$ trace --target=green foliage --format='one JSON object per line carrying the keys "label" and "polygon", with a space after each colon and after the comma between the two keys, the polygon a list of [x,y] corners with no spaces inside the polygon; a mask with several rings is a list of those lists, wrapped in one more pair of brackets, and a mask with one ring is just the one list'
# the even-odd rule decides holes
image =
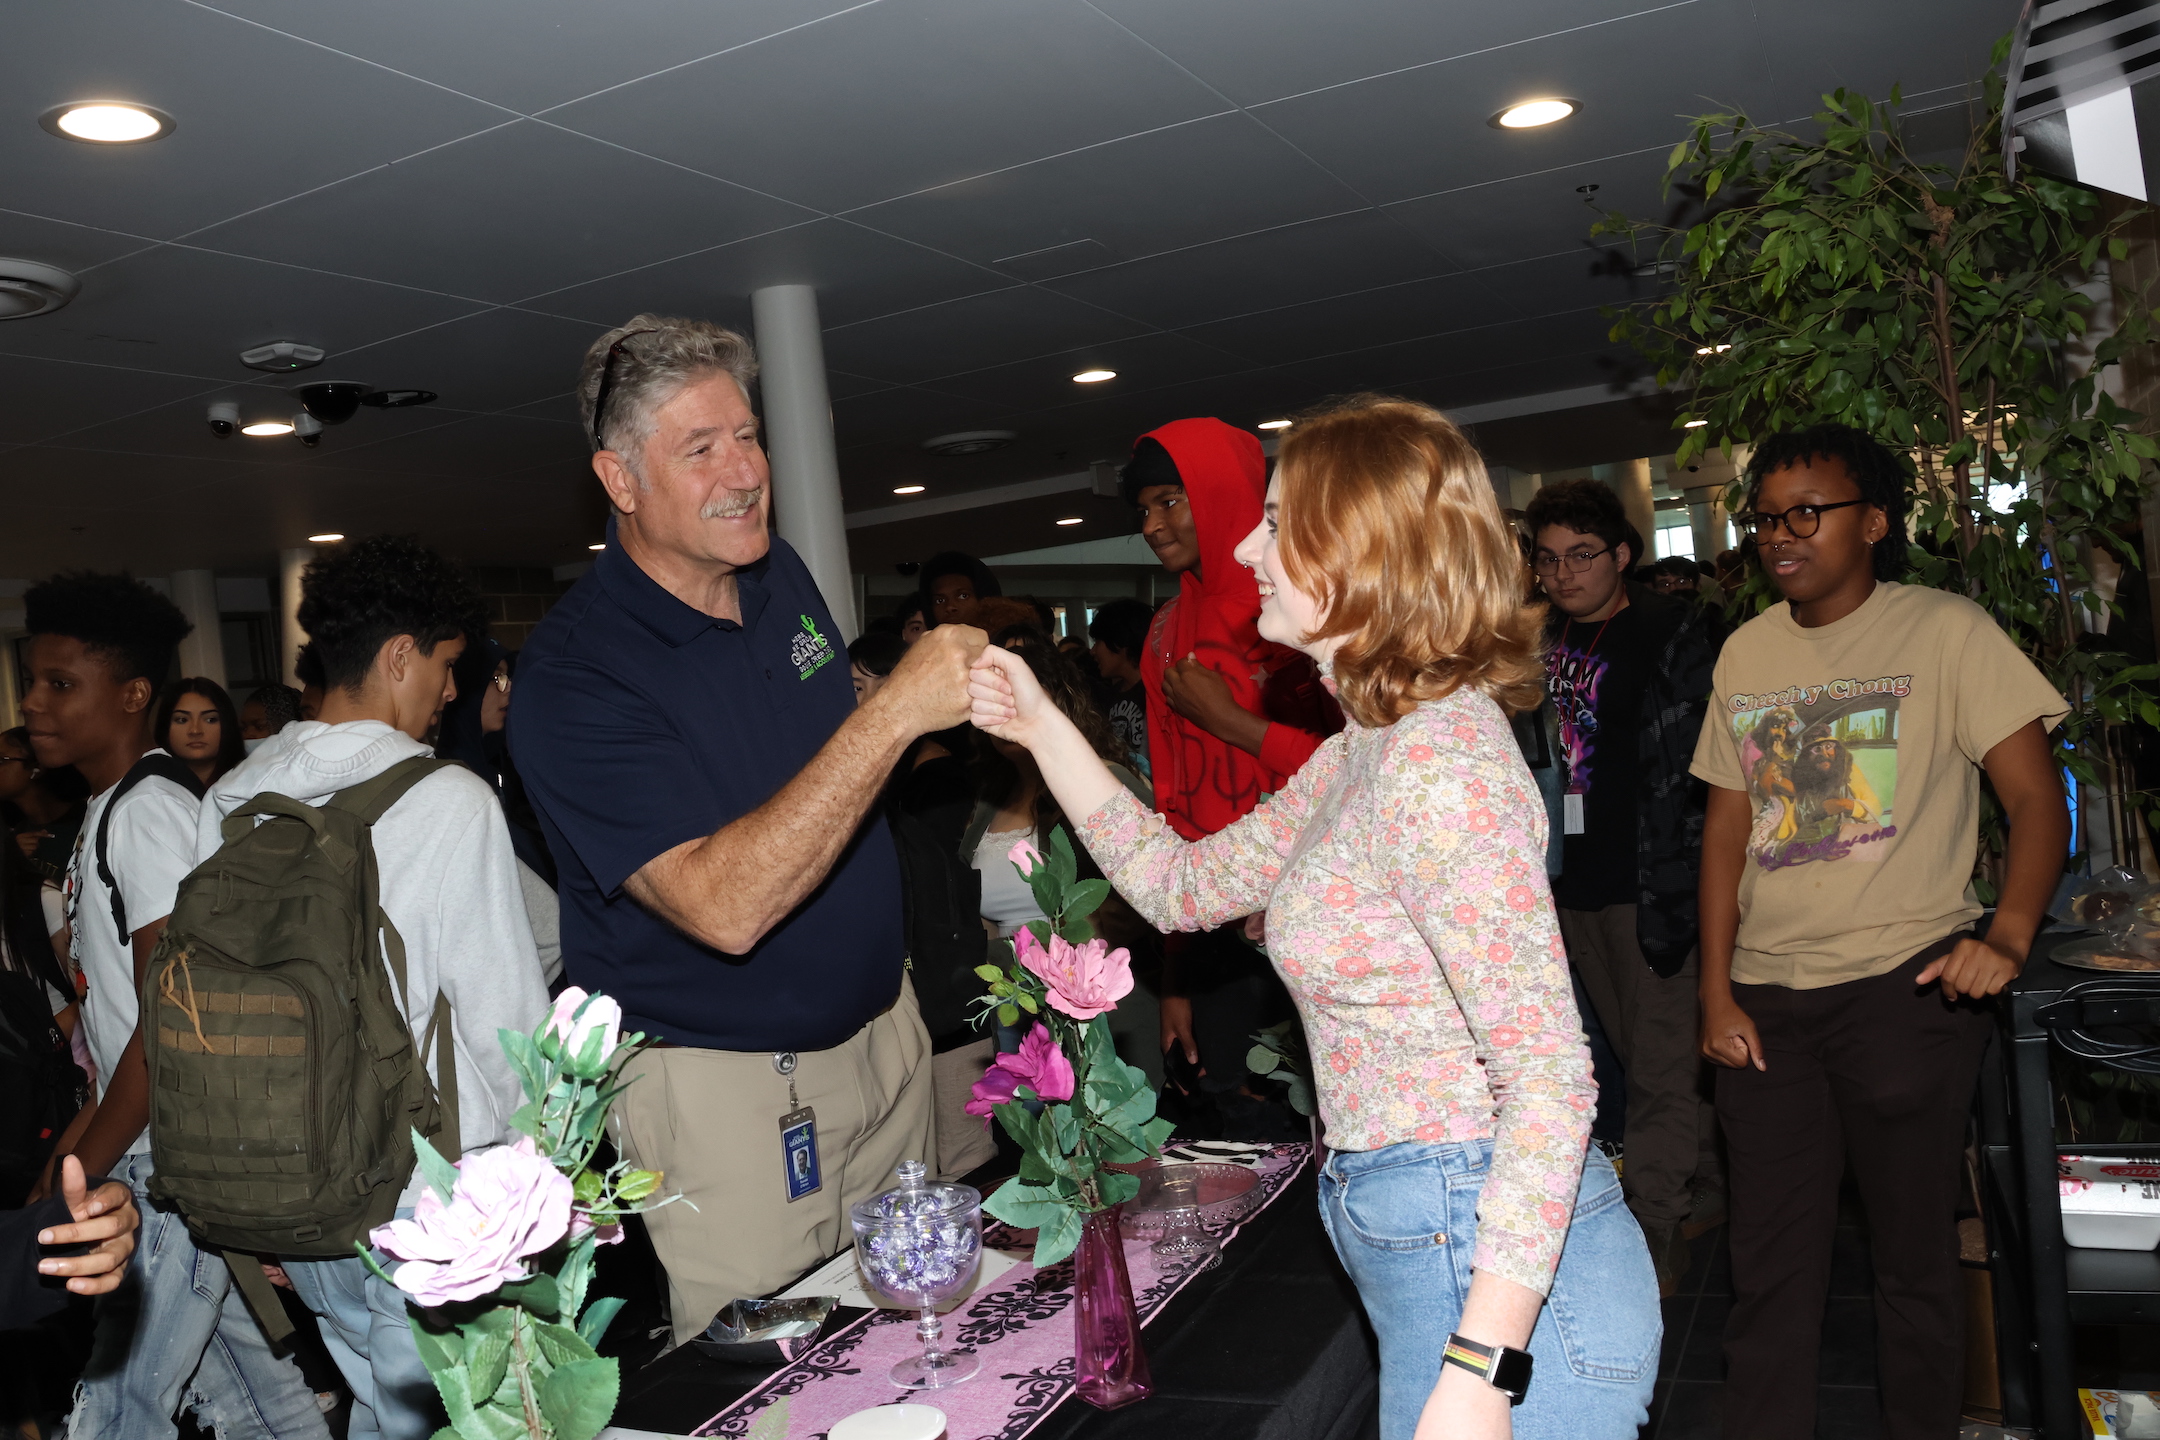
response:
{"label": "green foliage", "polygon": [[[1013,1101],[995,1107],[994,1115],[1021,1150],[1019,1174],[985,1201],[985,1211],[1015,1227],[1038,1230],[1033,1262],[1041,1269],[1065,1259],[1078,1246],[1084,1215],[1126,1202],[1138,1192],[1137,1177],[1108,1167],[1158,1156],[1172,1126],[1155,1115],[1157,1097],[1142,1072],[1119,1058],[1104,1015],[1079,1023],[1049,1005],[1045,983],[1014,958],[1008,946],[1003,964],[986,964],[975,971],[989,986],[976,1021],[993,1012],[1005,1027],[1016,1026],[1022,1013],[1037,1016],[1074,1068],[1075,1094],[1069,1101],[1045,1102],[1022,1085]],[[1079,946],[1096,938],[1091,916],[1111,892],[1107,881],[1078,879],[1076,856],[1067,833],[1061,826],[1053,831],[1041,863],[1023,871],[1048,919],[1028,927],[1046,948],[1053,935]]]}
{"label": "green foliage", "polygon": [[[1842,89],[1824,97],[1811,139],[1761,127],[1744,114],[1700,115],[1667,160],[1667,190],[1701,198],[1691,222],[1666,225],[1609,214],[1592,233],[1622,237],[1674,282],[1659,298],[1615,311],[1612,333],[1652,362],[1660,386],[1688,393],[1676,463],[1818,422],[1848,424],[1913,457],[1911,581],[1968,595],[1986,608],[2074,705],[2058,737],[2062,762],[2085,783],[2104,783],[2091,739],[2103,724],[2160,722],[2153,671],[2111,651],[2079,647],[2080,609],[2102,609],[2083,558],[2098,540],[2131,565],[2138,557],[2116,537],[2135,525],[2160,448],[2099,385],[2130,348],[2148,343],[2153,316],[2119,286],[2113,297],[2116,323],[2080,374],[2064,353],[2083,344],[2094,319],[2102,258],[2123,259],[2125,214],[2105,221],[2095,194],[2024,167],[2010,180],[2000,154],[2002,78],[1986,78],[1987,109],[1956,167],[1921,163],[1908,149],[1898,120],[1899,92],[1880,104]],[[1776,599],[1758,574],[1741,597],[1756,609]],[[1997,510],[1989,489],[2024,484],[2024,496]]]}
{"label": "green foliage", "polygon": [[1316,1099],[1310,1075],[1310,1060],[1302,1028],[1294,1018],[1255,1033],[1247,1057],[1247,1068],[1257,1075],[1270,1076],[1285,1082],[1289,1106],[1298,1114],[1309,1117],[1316,1112]]}

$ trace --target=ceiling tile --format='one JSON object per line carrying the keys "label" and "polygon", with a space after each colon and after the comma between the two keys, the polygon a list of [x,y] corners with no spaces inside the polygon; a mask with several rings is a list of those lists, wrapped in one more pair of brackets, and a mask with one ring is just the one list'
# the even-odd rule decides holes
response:
{"label": "ceiling tile", "polygon": [[[146,373],[110,365],[58,362],[0,352],[0,434],[10,444],[30,444],[110,421],[117,417],[178,402],[205,389],[205,382],[193,377]],[[11,338],[7,330],[0,330],[0,344]],[[13,455],[5,463],[12,469]]]}
{"label": "ceiling tile", "polygon": [[[1748,0],[1695,0],[1589,29],[1576,30],[1493,53],[1437,64],[1259,106],[1251,112],[1376,204],[1645,149],[1668,150],[1685,129],[1676,112],[1721,108],[1692,94],[1706,80],[1725,94],[1744,96],[1759,68]],[[1584,110],[1566,122],[1531,130],[1502,131],[1487,123],[1496,111],[1517,100],[1543,95],[1567,96],[1583,101]],[[1687,79],[1675,84],[1668,58],[1716,56],[1720,63],[1707,77],[1697,63],[1686,66]]]}
{"label": "ceiling tile", "polygon": [[507,411],[572,389],[586,350],[602,329],[586,322],[512,309],[495,309],[350,350],[321,372],[328,379],[330,368],[379,388],[418,388],[436,391],[444,406],[471,411]]}
{"label": "ceiling tile", "polygon": [[565,4],[539,8],[528,0],[370,0],[366,5],[326,5],[317,0],[217,0],[221,8],[280,30],[528,114],[803,25],[851,7],[860,0],[642,0],[634,4]]}
{"label": "ceiling tile", "polygon": [[[1138,392],[1253,369],[1251,362],[1179,334],[1156,333],[1103,343],[1057,355],[1032,357],[1018,362],[937,380],[936,389],[1006,409],[1052,409],[1088,403],[1111,394]],[[1116,380],[1082,386],[1070,377],[1087,366],[1116,370]]]}
{"label": "ceiling tile", "polygon": [[1037,287],[1017,286],[828,330],[824,339],[828,364],[855,374],[906,384],[976,371],[1033,357],[1063,353],[1143,333],[1146,326]]}
{"label": "ceiling tile", "polygon": [[1513,314],[1511,307],[1469,276],[1443,276],[1239,317],[1186,329],[1191,337],[1263,364],[1279,364],[1365,349],[1404,339],[1449,333],[1492,323]]}
{"label": "ceiling tile", "polygon": [[344,351],[473,312],[473,304],[432,293],[180,246],[159,246],[86,271],[79,297],[62,311],[0,327],[0,350],[241,381],[266,378],[239,365],[241,351],[275,340],[294,340],[326,349],[333,369]]}
{"label": "ceiling tile", "polygon": [[1095,0],[1099,7],[1240,104],[1250,104],[1457,57],[1481,55],[1531,38],[1600,24],[1650,7],[1657,0],[1512,0],[1505,4],[1436,4],[1431,0],[1362,0],[1354,7],[1311,5],[1307,0]]}
{"label": "ceiling tile", "polygon": [[1358,197],[1248,117],[1233,114],[1213,117],[1010,168],[850,212],[851,219],[982,263],[1093,239],[1114,258],[1127,259],[1365,207]]}
{"label": "ceiling tile", "polygon": [[1453,268],[1405,226],[1374,210],[1364,210],[1183,249],[1049,282],[1048,288],[1156,325],[1180,327],[1443,273]]}
{"label": "ceiling tile", "polygon": [[1586,242],[1573,251],[1485,268],[1469,273],[1486,288],[1511,304],[1520,315],[1534,317],[1576,312],[1595,313],[1600,306],[1616,306],[1652,298],[1663,290],[1653,281],[1613,272],[1612,258],[1597,251]]}
{"label": "ceiling tile", "polygon": [[[0,46],[0,93],[8,97],[9,122],[0,128],[0,173],[7,176],[7,203],[15,209],[167,239],[506,120],[499,109],[219,14],[208,7],[161,0],[71,0],[8,7],[6,44]],[[175,132],[152,144],[105,147],[55,138],[33,122],[52,105],[92,98],[132,100],[157,107],[176,118]]]}
{"label": "ceiling tile", "polygon": [[809,219],[801,209],[538,122],[519,121],[212,228],[194,239],[209,247],[503,303]]}
{"label": "ceiling tile", "polygon": [[826,211],[842,210],[1220,111],[1223,103],[1160,55],[1080,0],[886,0],[743,50],[691,64],[552,112],[551,120]]}
{"label": "ceiling tile", "polygon": [[820,321],[828,328],[1011,285],[1013,281],[995,272],[843,220],[822,219],[708,249],[531,298],[533,308],[583,317],[610,328],[641,311],[698,316],[749,329],[751,291],[769,285],[807,283],[817,287]]}
{"label": "ceiling tile", "polygon": [[[1655,151],[1592,161],[1547,172],[1502,179],[1394,203],[1384,208],[1386,215],[1468,267],[1484,267],[1591,241],[1590,228],[1615,209],[1639,220],[1678,219],[1682,212],[1662,193],[1666,148]],[[1621,242],[1601,236],[1596,243],[1607,248]],[[1587,184],[1598,188],[1586,197],[1578,189]]]}
{"label": "ceiling tile", "polygon": [[378,438],[379,428],[365,425],[377,416],[365,411],[344,426],[325,432],[322,445],[312,458],[324,469],[359,469],[433,476],[457,482],[461,490],[467,480],[560,465],[565,473],[591,478],[589,451],[577,426],[567,419],[549,420],[499,415],[466,416],[424,429]]}
{"label": "ceiling tile", "polygon": [[75,272],[151,247],[155,242],[142,237],[85,225],[73,224],[13,210],[0,210],[0,254],[39,262]]}

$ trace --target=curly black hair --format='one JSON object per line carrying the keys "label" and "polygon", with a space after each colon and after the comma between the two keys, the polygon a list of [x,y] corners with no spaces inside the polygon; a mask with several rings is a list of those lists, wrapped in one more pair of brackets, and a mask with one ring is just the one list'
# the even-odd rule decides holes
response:
{"label": "curly black hair", "polygon": [[486,634],[485,610],[468,575],[411,536],[377,535],[325,548],[304,570],[298,618],[322,666],[324,688],[361,689],[383,644],[397,635],[412,635],[423,654],[431,654],[436,645],[463,636],[477,640]]}
{"label": "curly black hair", "polygon": [[1907,519],[1911,470],[1908,462],[1862,431],[1842,425],[1822,424],[1771,436],[1754,449],[1746,468],[1744,509],[1755,509],[1763,482],[1774,472],[1811,460],[1835,460],[1843,466],[1864,501],[1882,510],[1888,523],[1886,534],[1872,546],[1872,563],[1876,580],[1899,581],[1910,564]]}
{"label": "curly black hair", "polygon": [[1596,537],[1610,549],[1627,543],[1632,549],[1630,566],[1642,563],[1641,541],[1628,520],[1621,499],[1613,489],[1592,479],[1560,481],[1535,491],[1525,509],[1525,525],[1532,546],[1543,529],[1553,526]]}
{"label": "curly black hair", "polygon": [[115,679],[123,683],[141,678],[160,685],[173,670],[178,644],[194,627],[177,605],[145,583],[126,574],[62,573],[26,590],[23,598],[26,630],[31,634],[72,637],[105,660]]}
{"label": "curly black hair", "polygon": [[969,580],[977,599],[1002,595],[1002,586],[986,564],[976,558],[959,551],[945,551],[934,555],[922,563],[918,576],[918,592],[924,598],[926,622],[932,620],[934,613],[929,604],[934,581],[948,574],[963,575]]}

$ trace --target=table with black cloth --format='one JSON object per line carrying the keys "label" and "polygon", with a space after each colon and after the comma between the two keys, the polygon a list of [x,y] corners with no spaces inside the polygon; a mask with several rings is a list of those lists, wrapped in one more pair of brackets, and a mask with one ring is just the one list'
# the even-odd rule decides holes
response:
{"label": "table with black cloth", "polygon": [[[1070,1396],[1030,1431],[1029,1440],[1107,1440],[1175,1434],[1181,1440],[1361,1440],[1377,1434],[1378,1353],[1355,1291],[1335,1257],[1318,1216],[1314,1169],[1309,1163],[1274,1202],[1247,1221],[1224,1248],[1220,1267],[1189,1282],[1141,1331],[1155,1386],[1148,1400],[1105,1414]],[[771,1369],[724,1364],[694,1346],[683,1346],[626,1378],[613,1423],[620,1427],[686,1435],[765,1380]],[[828,1324],[826,1333],[860,1312],[841,1311]],[[977,1176],[968,1180],[988,1192],[1002,1182]],[[935,1406],[936,1391],[915,1397]]]}

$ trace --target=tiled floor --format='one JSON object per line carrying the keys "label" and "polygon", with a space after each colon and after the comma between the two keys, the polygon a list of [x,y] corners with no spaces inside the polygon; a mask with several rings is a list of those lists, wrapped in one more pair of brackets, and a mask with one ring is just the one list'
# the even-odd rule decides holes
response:
{"label": "tiled floor", "polygon": [[[1642,1433],[1642,1440],[1716,1440],[1722,1424],[1723,1327],[1731,1302],[1724,1227],[1720,1227],[1694,1241],[1694,1263],[1678,1294],[1664,1301],[1665,1341],[1650,1423]],[[1879,1434],[1875,1380],[1875,1331],[1864,1237],[1855,1226],[1840,1225],[1834,1246],[1831,1291],[1825,1318],[1820,1368],[1817,1440],[1874,1440]]]}

